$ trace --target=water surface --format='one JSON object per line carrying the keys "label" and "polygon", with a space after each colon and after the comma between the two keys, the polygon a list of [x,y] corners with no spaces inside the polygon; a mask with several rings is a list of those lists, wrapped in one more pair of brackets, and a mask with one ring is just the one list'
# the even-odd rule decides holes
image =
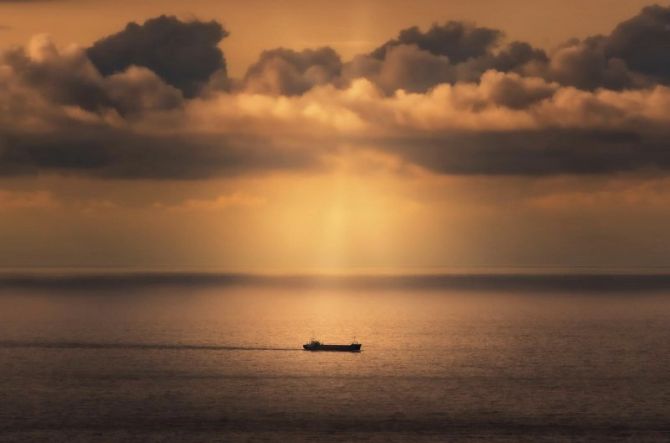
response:
{"label": "water surface", "polygon": [[[639,291],[634,284],[572,283],[561,280],[510,279],[511,284],[476,276],[454,283],[454,279],[423,281],[361,279],[338,284],[332,279],[323,283],[290,279],[185,279],[157,277],[149,279],[38,280],[11,280],[0,287],[0,441],[353,441],[460,441],[667,440],[670,436],[670,330],[670,300],[663,279],[643,276]],[[312,335],[327,342],[348,343],[355,337],[364,344],[362,353],[309,353],[300,348]]]}

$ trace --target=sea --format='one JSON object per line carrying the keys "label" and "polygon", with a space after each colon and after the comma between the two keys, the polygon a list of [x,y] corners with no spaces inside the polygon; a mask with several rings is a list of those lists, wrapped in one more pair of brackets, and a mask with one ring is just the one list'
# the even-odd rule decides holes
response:
{"label": "sea", "polygon": [[[407,275],[269,275],[169,272],[77,273],[11,273],[0,275],[0,441],[5,442],[229,442],[350,442],[439,442],[670,441],[670,275],[623,273],[482,273]],[[361,353],[308,352],[301,347],[312,338],[336,344],[362,343]]]}

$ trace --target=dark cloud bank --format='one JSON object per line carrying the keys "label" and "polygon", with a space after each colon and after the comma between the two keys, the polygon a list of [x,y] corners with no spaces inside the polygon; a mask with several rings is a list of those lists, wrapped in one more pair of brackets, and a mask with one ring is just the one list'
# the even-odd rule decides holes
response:
{"label": "dark cloud bank", "polygon": [[[381,91],[380,104],[398,97],[397,90],[429,96],[442,85],[484,84],[487,72],[506,73],[487,90],[486,101],[469,102],[468,112],[497,108],[509,113],[526,112],[530,115],[564,90],[588,94],[580,111],[590,119],[618,117],[621,109],[602,105],[602,91],[617,93],[651,91],[670,84],[670,8],[651,5],[607,34],[572,40],[549,52],[522,42],[505,42],[503,31],[460,22],[437,24],[425,31],[412,26],[369,53],[344,62],[331,47],[297,51],[281,48],[264,51],[241,80],[228,79],[225,57],[218,45],[229,34],[218,22],[184,21],[164,15],[141,24],[131,23],[121,32],[101,39],[85,50],[60,51],[47,41],[34,41],[26,48],[7,50],[0,58],[0,159],[0,175],[49,172],[83,174],[102,177],[194,179],[278,169],[305,169],[319,164],[323,146],[336,142],[339,134],[327,133],[328,140],[314,140],[290,142],[249,130],[228,130],[218,134],[170,128],[191,103],[213,101],[220,95],[257,95],[298,99],[320,87],[346,91],[357,79],[366,79]],[[373,136],[342,134],[344,141],[362,140],[408,161],[442,173],[531,175],[608,173],[643,169],[670,170],[670,133],[655,121],[623,115],[621,119],[630,123],[627,127],[575,125],[552,122],[539,126],[502,129],[485,127],[446,130],[416,129]],[[141,124],[157,128],[164,118],[163,131],[136,129]],[[371,120],[380,118],[357,108],[359,114]]]}

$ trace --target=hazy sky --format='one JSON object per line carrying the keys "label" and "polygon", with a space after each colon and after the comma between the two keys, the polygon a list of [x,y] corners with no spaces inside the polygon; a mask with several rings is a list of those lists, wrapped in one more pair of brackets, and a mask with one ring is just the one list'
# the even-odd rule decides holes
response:
{"label": "hazy sky", "polygon": [[231,269],[239,270],[424,269],[461,266],[593,266],[626,267],[670,266],[670,145],[670,7],[643,1],[418,1],[410,3],[395,1],[153,1],[0,1],[0,267],[107,266]]}

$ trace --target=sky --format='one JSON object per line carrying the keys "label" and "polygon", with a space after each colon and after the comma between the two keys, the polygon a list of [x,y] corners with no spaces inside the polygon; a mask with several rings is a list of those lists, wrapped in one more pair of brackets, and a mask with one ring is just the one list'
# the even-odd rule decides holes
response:
{"label": "sky", "polygon": [[416,271],[451,268],[662,268],[670,266],[670,176],[670,5],[643,1],[419,1],[411,3],[391,1],[182,1],[0,0],[0,268],[89,267],[227,270],[258,272],[390,270]]}

